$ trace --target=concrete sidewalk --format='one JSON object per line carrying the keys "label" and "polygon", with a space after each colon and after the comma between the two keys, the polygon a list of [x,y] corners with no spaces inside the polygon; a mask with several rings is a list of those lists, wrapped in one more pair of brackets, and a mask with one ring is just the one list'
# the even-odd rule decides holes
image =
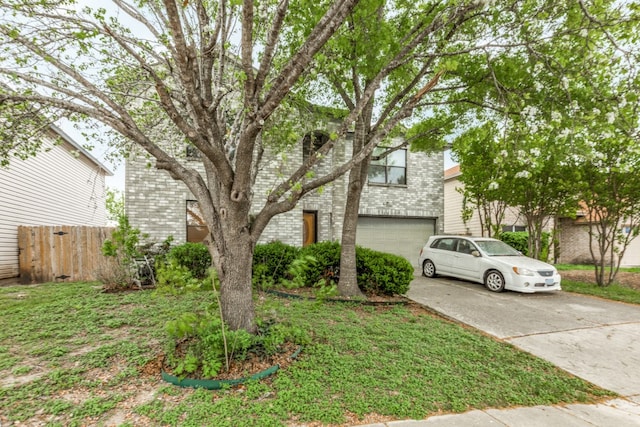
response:
{"label": "concrete sidewalk", "polygon": [[576,404],[561,406],[547,406],[477,410],[461,414],[434,416],[424,420],[408,420],[368,425],[370,427],[394,427],[503,426],[515,427],[542,426],[597,426],[601,427],[640,426],[640,306],[625,304],[563,292],[545,294],[491,293],[482,286],[468,282],[441,278],[431,279],[416,276],[407,294],[409,298],[452,320],[471,326],[544,359],[577,376],[621,395],[620,398],[593,405]]}

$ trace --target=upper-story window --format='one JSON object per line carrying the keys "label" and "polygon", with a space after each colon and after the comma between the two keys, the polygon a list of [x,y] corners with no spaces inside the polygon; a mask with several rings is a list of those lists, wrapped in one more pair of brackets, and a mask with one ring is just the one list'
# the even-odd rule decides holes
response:
{"label": "upper-story window", "polygon": [[383,154],[390,149],[383,147],[377,147],[373,153],[373,159],[370,164],[368,171],[368,179],[370,183],[393,185],[406,185],[406,175],[407,153],[407,149],[399,149],[385,155]]}
{"label": "upper-story window", "polygon": [[303,161],[307,162],[307,160],[311,154],[319,149],[328,141],[329,137],[325,134],[321,132],[315,131],[317,132],[307,134],[304,136],[303,143]]}
{"label": "upper-story window", "polygon": [[186,144],[186,158],[189,160],[201,159],[201,152],[194,146],[190,144]]}

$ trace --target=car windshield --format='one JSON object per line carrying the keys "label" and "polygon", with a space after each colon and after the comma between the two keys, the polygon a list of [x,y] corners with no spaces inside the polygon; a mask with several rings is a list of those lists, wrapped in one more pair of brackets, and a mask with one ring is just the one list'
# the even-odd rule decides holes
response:
{"label": "car windshield", "polygon": [[492,256],[518,256],[522,255],[515,249],[505,243],[501,241],[483,240],[475,241],[475,244],[483,250],[487,255]]}

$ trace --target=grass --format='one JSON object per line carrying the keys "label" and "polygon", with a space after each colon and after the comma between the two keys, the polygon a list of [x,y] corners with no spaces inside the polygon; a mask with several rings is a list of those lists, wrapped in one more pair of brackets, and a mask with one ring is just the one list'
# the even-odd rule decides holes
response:
{"label": "grass", "polygon": [[[592,271],[596,268],[592,265],[576,264],[555,264],[554,267],[559,271],[577,270]],[[640,267],[622,267],[618,270],[621,272],[627,272],[640,273]]]}
{"label": "grass", "polygon": [[182,389],[159,382],[157,377],[141,373],[143,366],[163,351],[164,324],[185,311],[204,311],[212,299],[209,293],[192,293],[179,296],[158,295],[148,291],[114,294],[101,293],[99,287],[88,282],[0,288],[0,343],[0,381],[10,378],[18,382],[0,384],[0,425],[12,423],[76,426],[113,424],[116,418],[121,425],[240,426],[277,426],[318,423],[326,425],[363,422],[371,414],[378,414],[388,419],[422,419],[433,414],[491,407],[529,406],[592,401],[613,395],[513,347],[411,307],[369,307],[284,300],[265,295],[255,298],[258,313],[284,319],[310,331],[313,343],[305,347],[297,361],[268,380],[246,384],[240,388],[217,391]]}
{"label": "grass", "polygon": [[599,286],[595,284],[566,280],[562,280],[562,289],[566,291],[595,296],[612,300],[635,304],[640,304],[640,291],[627,287],[616,284],[614,284],[604,287]]}
{"label": "grass", "polygon": [[[595,296],[607,299],[634,304],[640,304],[640,291],[633,288],[615,283],[605,287],[601,287],[594,283],[587,283],[563,279],[562,282],[562,289],[565,291]],[[560,271],[578,270],[587,271],[594,271],[594,265],[557,264],[554,266]],[[640,267],[631,267],[629,268],[620,268],[620,272],[640,273]]]}

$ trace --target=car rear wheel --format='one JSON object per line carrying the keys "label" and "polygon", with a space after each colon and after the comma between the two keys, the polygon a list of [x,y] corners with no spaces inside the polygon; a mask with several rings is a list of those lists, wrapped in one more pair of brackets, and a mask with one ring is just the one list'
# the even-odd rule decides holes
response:
{"label": "car rear wheel", "polygon": [[423,267],[422,271],[424,276],[431,278],[435,277],[436,275],[436,270],[435,266],[431,260],[428,259],[423,262]]}
{"label": "car rear wheel", "polygon": [[485,285],[487,289],[493,292],[502,292],[505,287],[505,281],[503,276],[499,271],[493,270],[487,273],[485,277]]}

